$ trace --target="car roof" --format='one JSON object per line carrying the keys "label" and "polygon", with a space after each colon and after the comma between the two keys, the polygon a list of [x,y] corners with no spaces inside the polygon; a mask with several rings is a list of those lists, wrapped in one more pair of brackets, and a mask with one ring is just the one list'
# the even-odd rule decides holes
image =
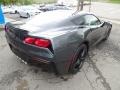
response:
{"label": "car roof", "polygon": [[32,29],[35,30],[33,29],[38,29],[38,28],[42,30],[43,29],[48,29],[49,27],[49,29],[54,27],[58,27],[64,24],[65,26],[64,22],[65,23],[67,24],[67,20],[69,23],[69,20],[77,16],[87,14],[89,13],[83,12],[76,12],[72,10],[57,10],[53,11],[50,11],[42,13],[41,13],[38,15],[30,19],[30,20],[20,27],[22,29],[23,29],[27,30],[31,28],[29,27],[34,27],[30,29]]}
{"label": "car roof", "polygon": [[79,15],[83,15],[88,13],[84,12],[79,12],[77,13],[76,11],[76,14],[74,10],[56,10],[54,11],[50,11],[42,13],[41,13],[33,18],[30,19],[32,20],[30,20],[25,24],[29,24],[34,25],[34,24],[38,26],[40,25],[44,25],[49,23],[53,23],[54,24],[62,21],[65,20],[73,18]]}

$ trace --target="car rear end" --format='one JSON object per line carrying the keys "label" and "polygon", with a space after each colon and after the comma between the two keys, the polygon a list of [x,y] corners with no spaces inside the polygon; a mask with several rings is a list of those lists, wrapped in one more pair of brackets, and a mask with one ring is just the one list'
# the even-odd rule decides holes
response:
{"label": "car rear end", "polygon": [[[68,68],[69,66],[68,64],[74,52],[72,51],[76,45],[75,44],[73,48],[72,45],[67,45],[72,43],[70,42],[68,42],[69,37],[70,37],[74,34],[69,34],[75,32],[71,32],[72,28],[68,28],[68,26],[61,26],[64,25],[62,21],[66,20],[69,16],[71,16],[72,11],[59,11],[55,10],[54,12],[48,12],[42,13],[36,16],[32,19],[24,24],[19,26],[13,25],[11,23],[7,23],[5,27],[6,37],[9,45],[12,51],[18,56],[24,60],[28,62],[31,61],[36,61],[39,63],[44,63],[49,65],[54,68],[55,71],[60,74],[64,74],[68,72]],[[61,15],[58,17],[59,13]],[[56,23],[51,23],[51,22],[55,22]],[[67,21],[63,22],[66,23],[66,22]],[[67,12],[69,13],[66,13]]]}
{"label": "car rear end", "polygon": [[47,65],[53,64],[52,62],[54,58],[54,56],[52,48],[51,41],[47,39],[36,37],[29,36],[27,31],[16,28],[11,24],[9,23],[7,23],[5,27],[5,35],[8,43],[13,53],[19,57],[27,62],[35,62],[33,61],[40,63],[49,64]]}

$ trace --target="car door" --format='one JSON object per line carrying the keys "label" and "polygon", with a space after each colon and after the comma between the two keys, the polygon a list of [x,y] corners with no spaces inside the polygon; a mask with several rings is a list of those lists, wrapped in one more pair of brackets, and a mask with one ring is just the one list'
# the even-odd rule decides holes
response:
{"label": "car door", "polygon": [[102,32],[101,34],[101,31],[102,29],[100,20],[95,16],[91,14],[86,14],[88,15],[84,15],[85,23],[85,25],[89,27],[90,28],[90,32],[88,33],[87,37],[88,41],[89,39],[90,45],[94,45],[96,42],[100,40]]}

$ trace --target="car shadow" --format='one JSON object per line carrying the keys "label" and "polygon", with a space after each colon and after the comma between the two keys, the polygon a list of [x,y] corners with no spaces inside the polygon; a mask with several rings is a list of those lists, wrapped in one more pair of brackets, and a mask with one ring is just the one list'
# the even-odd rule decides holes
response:
{"label": "car shadow", "polygon": [[34,80],[42,80],[46,81],[50,83],[60,83],[64,81],[69,81],[67,80],[72,79],[73,75],[74,74],[68,74],[70,73],[62,75],[58,74],[56,74],[52,66],[51,68],[51,65],[49,65],[41,63],[35,62],[37,61],[32,62],[28,63],[30,62],[26,63],[22,61],[23,60],[17,57],[19,59],[20,63],[26,64],[27,65],[29,69],[28,68],[27,73],[32,73],[34,76]]}

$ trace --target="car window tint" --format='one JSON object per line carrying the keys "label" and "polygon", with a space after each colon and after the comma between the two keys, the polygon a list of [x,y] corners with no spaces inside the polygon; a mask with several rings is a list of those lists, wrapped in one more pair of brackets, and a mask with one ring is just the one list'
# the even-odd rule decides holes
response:
{"label": "car window tint", "polygon": [[83,16],[79,16],[71,20],[74,24],[79,25],[84,25],[85,23],[84,17]]}
{"label": "car window tint", "polygon": [[85,20],[85,25],[99,25],[101,23],[100,20],[93,15],[86,15],[84,16]]}

